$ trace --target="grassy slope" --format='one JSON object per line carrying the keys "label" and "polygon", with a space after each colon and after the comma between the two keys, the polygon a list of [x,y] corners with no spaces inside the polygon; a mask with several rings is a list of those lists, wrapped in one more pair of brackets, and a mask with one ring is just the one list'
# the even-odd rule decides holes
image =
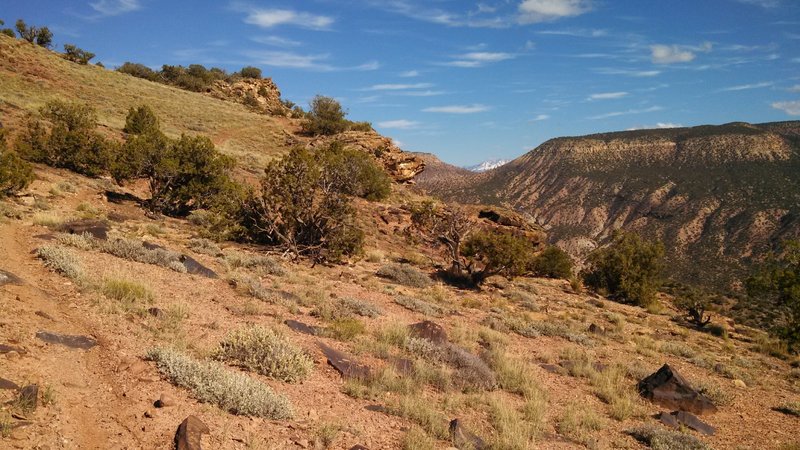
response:
{"label": "grassy slope", "polygon": [[286,150],[284,129],[293,126],[288,119],[268,116],[251,112],[243,105],[223,101],[198,93],[190,92],[144,80],[92,65],[84,66],[66,61],[53,52],[4,36],[0,36],[0,108],[6,128],[20,120],[26,113],[34,111],[51,99],[75,100],[88,103],[96,108],[100,124],[112,131],[121,131],[128,108],[146,103],[155,110],[168,134],[201,133],[210,136],[223,152],[237,157],[241,165],[255,170],[265,164],[271,157]]}

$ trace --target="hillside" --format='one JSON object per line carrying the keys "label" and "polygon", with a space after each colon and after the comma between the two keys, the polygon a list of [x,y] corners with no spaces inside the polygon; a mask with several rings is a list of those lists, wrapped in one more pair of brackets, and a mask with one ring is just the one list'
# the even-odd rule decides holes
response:
{"label": "hillside", "polygon": [[[297,120],[254,113],[240,103],[184,91],[97,68],[64,62],[56,54],[0,36],[0,93],[4,126],[14,133],[26,114],[52,98],[79,99],[98,109],[105,134],[119,140],[128,107],[149,102],[172,137],[182,132],[210,135],[250,181],[266,162],[298,143],[314,150],[335,141],[373,156],[393,178],[388,197],[372,201],[352,195],[335,197],[353,210],[353,225],[364,234],[364,251],[338,263],[288,255],[281,247],[212,239],[201,214],[176,218],[152,213],[138,199],[150,194],[144,180],[118,185],[106,174],[95,178],[35,163],[32,183],[0,200],[0,449],[289,449],[384,450],[480,449],[521,450],[686,448],[699,449],[793,448],[800,432],[800,375],[781,348],[764,333],[717,314],[704,330],[688,324],[666,295],[659,296],[660,311],[616,303],[557,279],[491,276],[480,289],[461,289],[443,281],[438,270],[447,262],[441,249],[423,240],[412,224],[413,208],[431,199],[412,191],[406,183],[443,173],[441,187],[456,176],[466,188],[477,179],[466,170],[448,168],[429,155],[406,155],[377,133],[349,131],[316,139],[297,135]],[[478,226],[518,228],[539,244],[545,233],[521,217],[500,215],[501,207],[468,209]],[[570,174],[603,164],[587,147],[552,167]],[[765,150],[754,149],[767,165],[794,158],[779,142]],[[499,171],[527,168],[524,157],[478,179],[487,186],[500,186]],[[795,128],[778,124],[770,127],[789,137]],[[552,144],[550,161],[564,149]]]}
{"label": "hillside", "polygon": [[553,139],[506,165],[484,174],[449,176],[453,169],[439,169],[443,165],[429,164],[432,172],[419,180],[419,186],[446,199],[469,202],[504,203],[531,214],[548,229],[551,239],[577,256],[583,256],[605,240],[617,228],[632,230],[663,240],[668,250],[670,273],[683,280],[727,289],[753,261],[782,240],[800,236],[800,141],[800,121],[753,125],[740,123],[715,126],[622,132]]}

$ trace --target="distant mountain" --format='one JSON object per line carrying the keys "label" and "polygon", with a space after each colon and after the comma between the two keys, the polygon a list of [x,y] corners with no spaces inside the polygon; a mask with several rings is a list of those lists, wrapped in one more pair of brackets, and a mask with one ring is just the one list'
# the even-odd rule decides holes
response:
{"label": "distant mountain", "polygon": [[475,165],[464,167],[468,170],[472,172],[479,173],[485,172],[502,166],[511,161],[506,159],[491,159]]}
{"label": "distant mountain", "polygon": [[800,121],[753,125],[744,123],[686,128],[642,130],[553,139],[524,155],[492,171],[481,173],[465,173],[441,162],[428,164],[428,170],[417,181],[420,187],[446,200],[506,204],[531,215],[548,230],[549,238],[577,256],[583,256],[608,240],[614,230],[622,228],[664,241],[668,252],[668,271],[679,280],[727,288],[744,275],[755,260],[783,240],[800,237]]}

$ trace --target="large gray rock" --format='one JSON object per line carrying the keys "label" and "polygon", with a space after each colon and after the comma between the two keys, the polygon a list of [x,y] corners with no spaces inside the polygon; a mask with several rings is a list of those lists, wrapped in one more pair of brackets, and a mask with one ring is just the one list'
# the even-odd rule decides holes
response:
{"label": "large gray rock", "polygon": [[202,434],[210,433],[210,428],[198,418],[196,416],[190,415],[179,425],[175,438],[175,442],[177,450],[201,450],[201,440]]}
{"label": "large gray rock", "polygon": [[668,408],[691,412],[699,415],[716,412],[717,408],[709,398],[694,389],[688,381],[666,363],[656,372],[640,381],[638,385],[638,390],[643,397],[656,403]]}

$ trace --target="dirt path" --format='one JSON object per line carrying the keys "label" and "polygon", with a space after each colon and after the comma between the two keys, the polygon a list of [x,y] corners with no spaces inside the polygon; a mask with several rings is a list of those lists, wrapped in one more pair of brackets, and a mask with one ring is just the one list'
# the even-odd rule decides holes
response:
{"label": "dirt path", "polygon": [[[26,231],[18,221],[0,226],[0,268],[16,275],[24,282],[20,285],[7,285],[0,287],[0,342],[25,349],[26,353],[18,356],[14,354],[0,356],[0,377],[10,379],[20,385],[36,383],[40,386],[40,404],[36,411],[26,416],[34,425],[14,429],[8,442],[15,448],[71,448],[93,449],[130,448],[130,443],[137,442],[135,435],[123,425],[113,405],[119,405],[123,394],[117,387],[115,370],[117,358],[106,337],[96,333],[85,313],[86,302],[75,287],[63,278],[47,270],[32,254],[32,250],[41,243],[27,235]],[[47,344],[36,337],[36,333],[43,330],[61,334],[93,336],[100,344],[89,350],[72,349],[61,345]],[[0,391],[3,401],[14,397],[13,391]],[[48,398],[51,393],[53,400],[51,405],[43,406],[41,399]]]}

